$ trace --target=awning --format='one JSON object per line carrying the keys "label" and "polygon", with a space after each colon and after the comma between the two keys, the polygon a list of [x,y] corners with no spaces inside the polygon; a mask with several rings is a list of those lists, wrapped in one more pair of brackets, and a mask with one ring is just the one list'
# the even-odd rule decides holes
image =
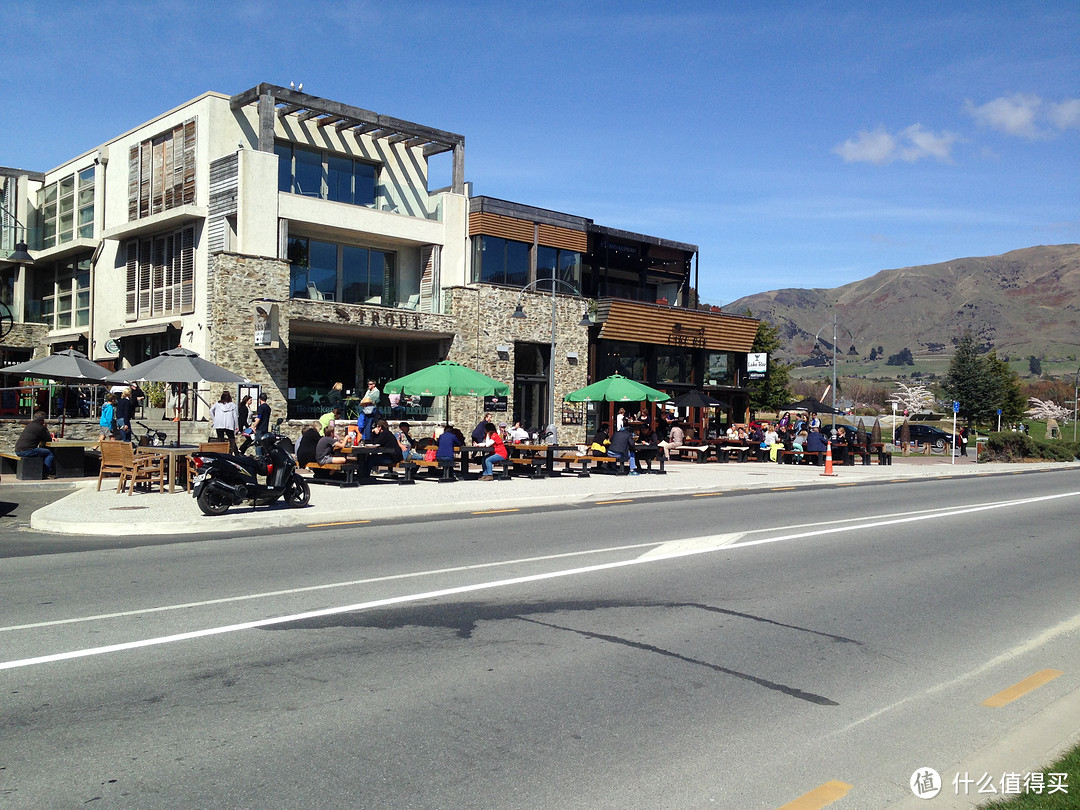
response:
{"label": "awning", "polygon": [[597,321],[600,325],[599,339],[691,348],[701,348],[717,351],[750,352],[757,331],[758,321],[747,317],[614,299],[602,299],[598,302]]}
{"label": "awning", "polygon": [[144,324],[137,326],[116,329],[110,330],[109,335],[112,338],[120,338],[134,336],[157,334],[164,333],[170,326],[179,330],[183,324],[179,321]]}
{"label": "awning", "polygon": [[48,345],[52,345],[64,343],[76,343],[81,340],[89,340],[89,331],[81,331],[79,332],[69,333],[58,335],[49,335],[43,338],[41,342]]}

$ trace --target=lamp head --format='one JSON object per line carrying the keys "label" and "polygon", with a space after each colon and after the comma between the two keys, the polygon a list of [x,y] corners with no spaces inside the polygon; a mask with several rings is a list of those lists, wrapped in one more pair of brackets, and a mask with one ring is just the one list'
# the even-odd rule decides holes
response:
{"label": "lamp head", "polygon": [[518,303],[514,311],[510,317],[513,318],[522,319],[526,317],[523,311],[522,304]]}
{"label": "lamp head", "polygon": [[34,258],[28,253],[28,245],[24,240],[16,243],[14,252],[9,256],[8,261],[19,264],[34,264]]}

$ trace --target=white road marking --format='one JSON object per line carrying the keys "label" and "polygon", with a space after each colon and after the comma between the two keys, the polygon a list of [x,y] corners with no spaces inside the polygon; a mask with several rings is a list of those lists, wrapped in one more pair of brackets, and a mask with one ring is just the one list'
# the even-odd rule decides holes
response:
{"label": "white road marking", "polygon": [[702,537],[682,539],[663,543],[639,556],[639,561],[658,557],[662,558],[686,552],[701,552],[713,550],[732,545],[745,536],[747,533],[729,533]]}
{"label": "white road marking", "polygon": [[901,517],[842,526],[837,526],[749,541],[730,546],[689,549],[651,558],[637,558],[455,587],[329,608],[146,639],[4,662],[0,662],[0,670],[13,669],[172,643],[316,618],[444,597],[586,574],[710,553],[723,549],[730,552],[762,545],[865,530],[886,526],[913,523],[1019,506],[1078,496],[1080,492],[1063,493],[953,509],[947,511]]}

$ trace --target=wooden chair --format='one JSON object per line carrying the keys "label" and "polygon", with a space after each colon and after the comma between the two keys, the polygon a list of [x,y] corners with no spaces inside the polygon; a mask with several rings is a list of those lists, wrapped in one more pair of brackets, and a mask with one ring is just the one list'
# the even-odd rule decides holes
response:
{"label": "wooden chair", "polygon": [[102,441],[100,445],[101,453],[101,467],[98,479],[98,491],[100,491],[101,482],[105,474],[118,474],[117,493],[123,492],[124,486],[130,484],[129,497],[137,484],[157,482],[160,490],[164,490],[165,478],[165,459],[151,454],[135,454],[131,444],[123,441]]}
{"label": "wooden chair", "polygon": [[[197,452],[202,453],[206,452],[223,453],[228,454],[231,450],[229,443],[227,442],[205,442],[199,444]],[[185,467],[184,475],[186,491],[190,491],[195,473],[195,468],[189,455],[184,457]]]}

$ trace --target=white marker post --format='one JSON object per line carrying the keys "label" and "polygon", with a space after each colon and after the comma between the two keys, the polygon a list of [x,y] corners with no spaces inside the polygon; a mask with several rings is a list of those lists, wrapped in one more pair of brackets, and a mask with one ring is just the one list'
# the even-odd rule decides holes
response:
{"label": "white marker post", "polygon": [[953,405],[952,438],[952,458],[951,463],[955,464],[957,452],[957,443],[956,422],[957,414],[959,410],[959,402],[954,400]]}

